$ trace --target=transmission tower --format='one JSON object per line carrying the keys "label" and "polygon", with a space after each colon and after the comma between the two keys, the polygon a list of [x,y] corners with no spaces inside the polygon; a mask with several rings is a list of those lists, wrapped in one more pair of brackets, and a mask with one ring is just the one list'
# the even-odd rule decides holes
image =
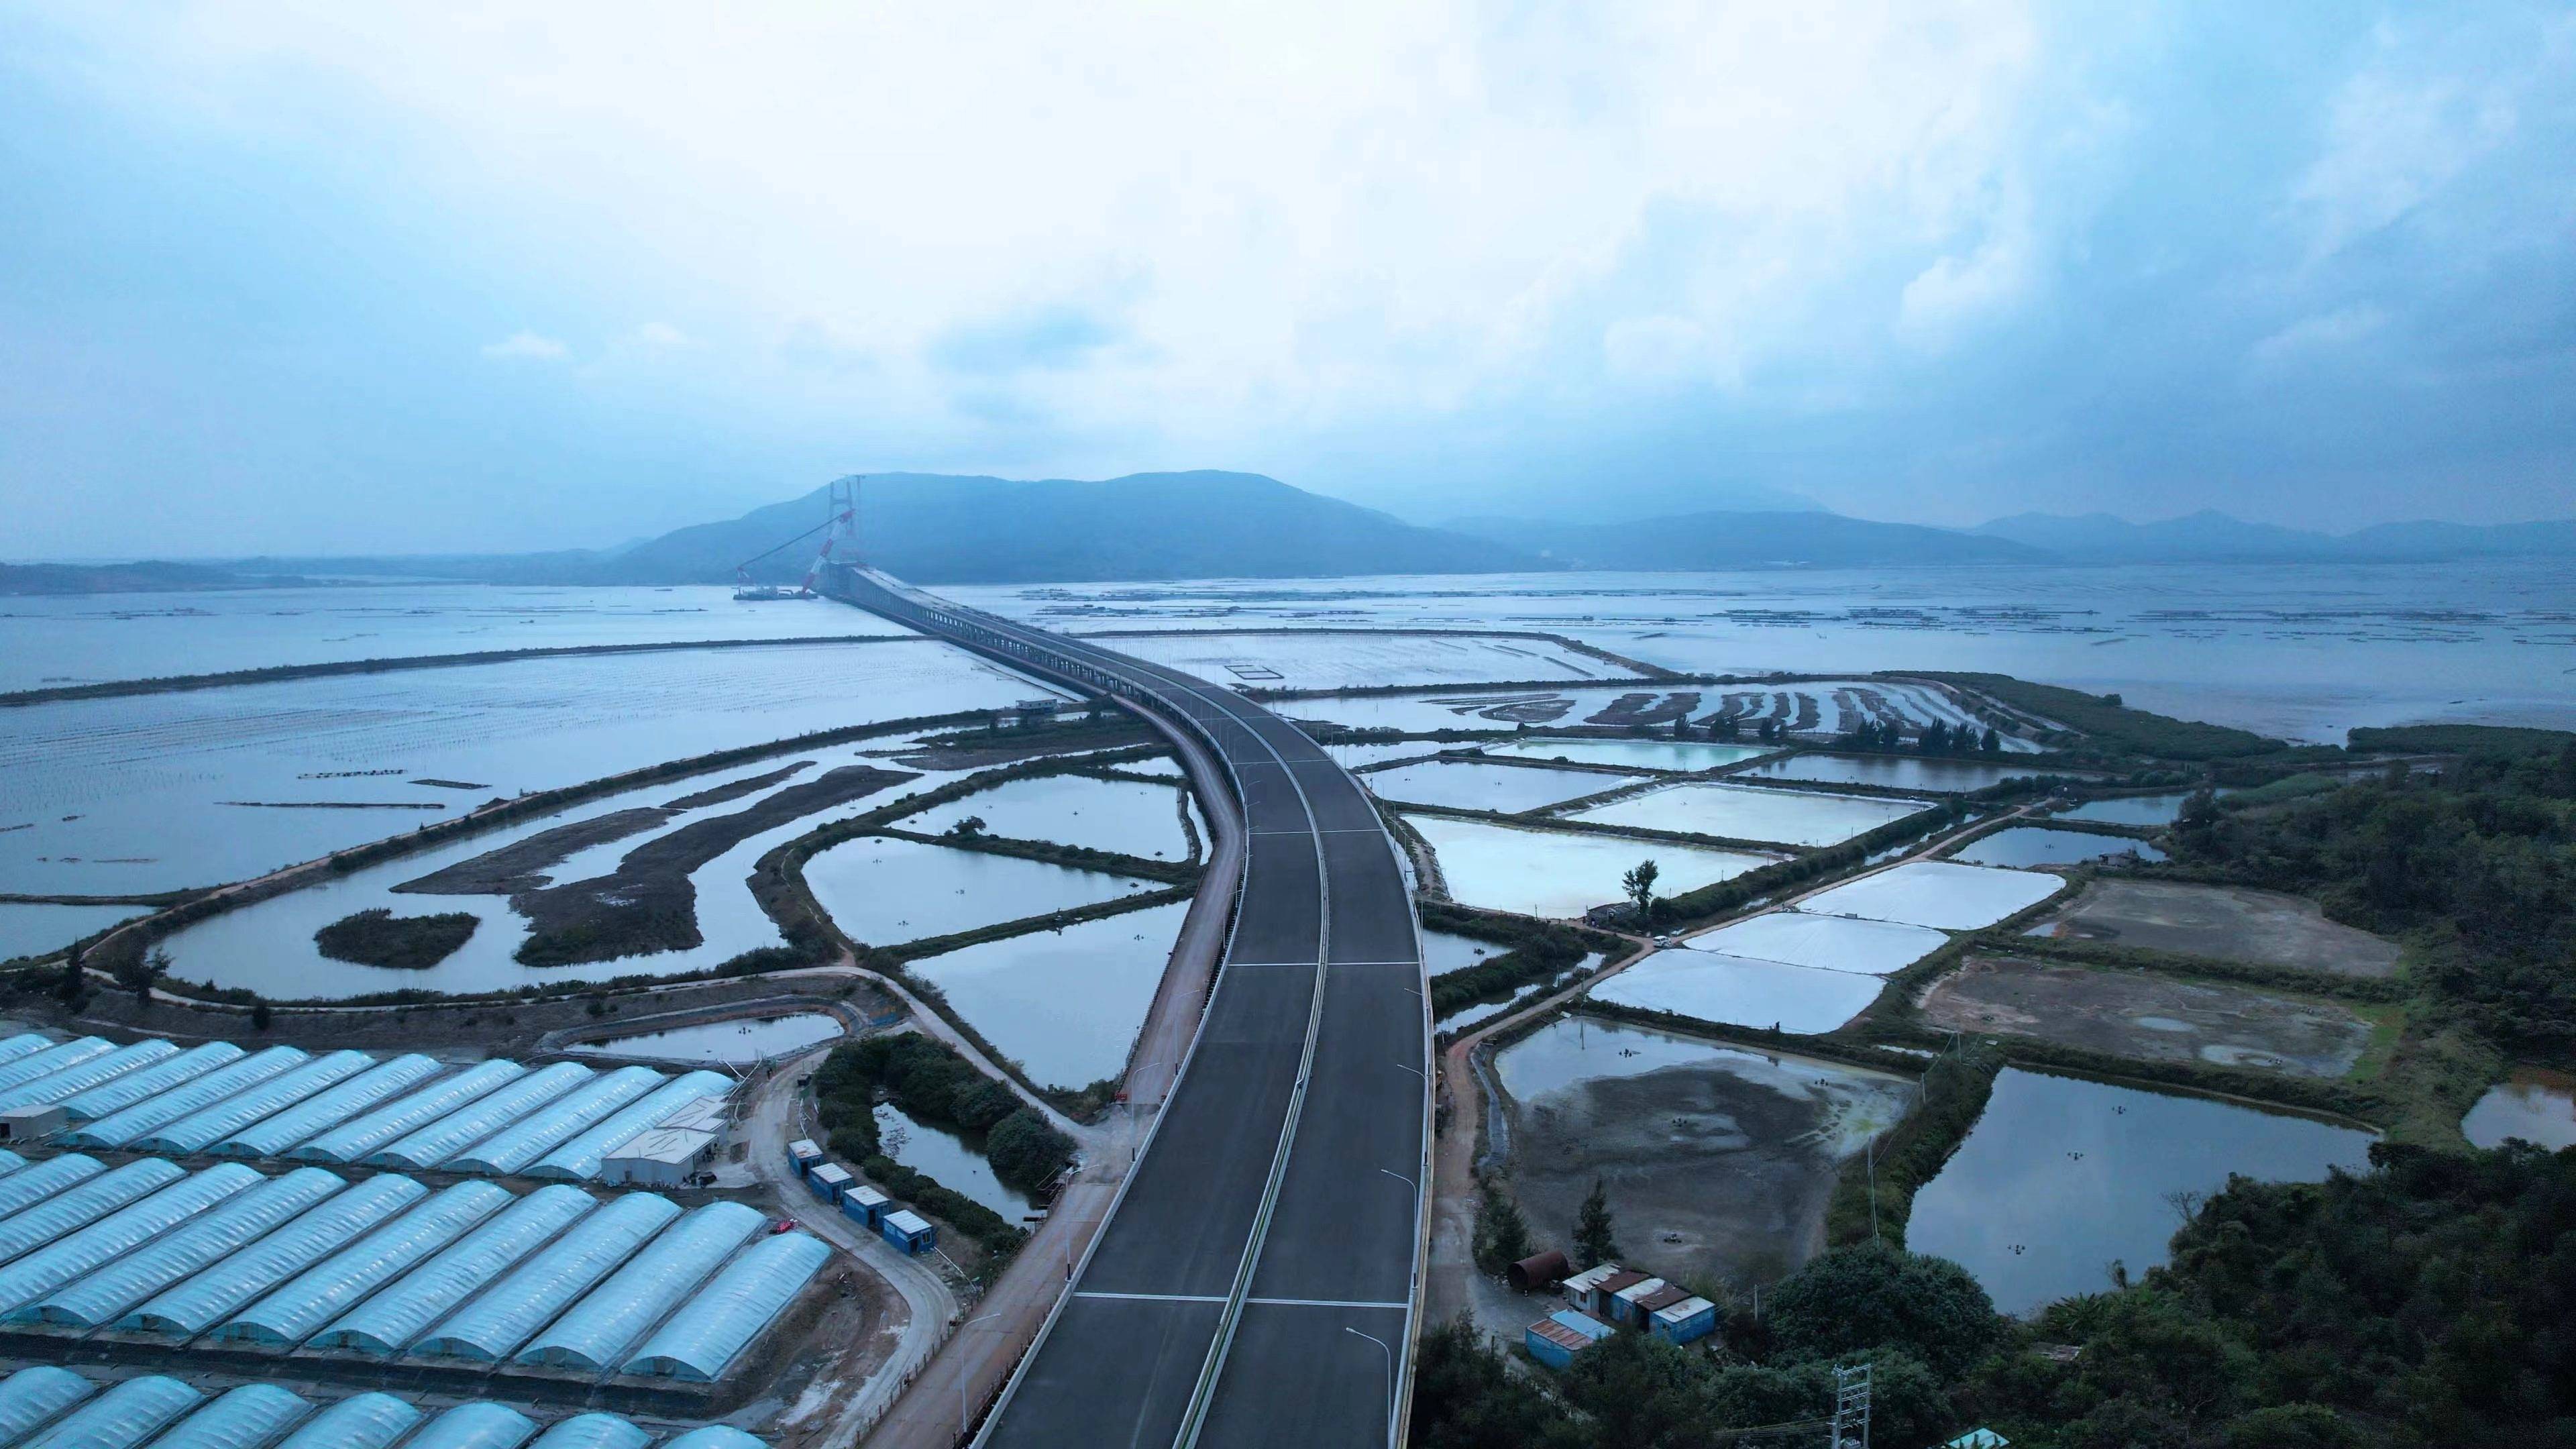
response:
{"label": "transmission tower", "polygon": [[1829,1449],[1868,1449],[1872,1372],[1870,1363],[1864,1362],[1846,1367],[1838,1365],[1835,1370],[1836,1402]]}

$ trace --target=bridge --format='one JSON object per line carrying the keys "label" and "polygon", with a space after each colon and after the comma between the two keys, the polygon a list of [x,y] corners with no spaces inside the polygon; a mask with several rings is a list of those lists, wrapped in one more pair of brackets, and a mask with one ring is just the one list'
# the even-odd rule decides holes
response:
{"label": "bridge", "polygon": [[1393,845],[1361,786],[1297,728],[1227,687],[952,603],[856,563],[826,562],[821,592],[1031,673],[1120,698],[1204,739],[1221,761],[1243,808],[1249,849],[1222,964],[1182,1071],[1110,1213],[974,1441],[991,1449],[1049,1446],[1393,1446],[1402,1438],[1421,1285],[1429,1175],[1430,1029],[1417,921]]}

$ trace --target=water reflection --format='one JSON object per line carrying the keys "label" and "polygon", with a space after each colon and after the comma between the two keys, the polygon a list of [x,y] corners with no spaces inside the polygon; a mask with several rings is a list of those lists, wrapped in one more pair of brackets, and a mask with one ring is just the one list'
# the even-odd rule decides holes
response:
{"label": "water reflection", "polygon": [[1911,756],[1849,756],[1802,754],[1752,767],[1743,776],[1825,783],[1864,784],[1898,789],[1961,792],[1982,789],[2009,779],[2027,777],[2047,769],[2045,762],[2024,762],[2008,765],[1958,759]]}
{"label": "water reflection", "polygon": [[1384,799],[1458,808],[1518,813],[1638,783],[1648,777],[1455,761],[1435,761],[1400,766],[1359,776],[1372,793]]}
{"label": "water reflection", "polygon": [[931,1177],[1015,1223],[1034,1210],[1033,1200],[1000,1182],[980,1147],[949,1131],[916,1121],[889,1102],[875,1107],[875,1118],[882,1148],[895,1161]]}
{"label": "water reflection", "polygon": [[1468,904],[1544,917],[1574,918],[1593,906],[1620,900],[1622,874],[1645,858],[1655,858],[1661,872],[1658,890],[1673,895],[1767,864],[1769,857],[1744,852],[1558,831],[1526,830],[1446,817],[1407,814],[1404,818],[1432,845],[1453,899]]}
{"label": "water reflection", "polygon": [[2510,1139],[2519,1139],[2554,1151],[2576,1145],[2576,1075],[2536,1068],[2521,1068],[2482,1095],[2463,1120],[2461,1131],[2474,1146],[2492,1148]]}
{"label": "water reflection", "polygon": [[1069,926],[1006,938],[911,962],[909,971],[936,986],[955,1010],[1037,1083],[1078,1088],[1120,1074],[1159,984],[1188,903],[1176,902]]}
{"label": "water reflection", "polygon": [[874,944],[891,944],[928,938],[1110,901],[1162,888],[1160,883],[1011,857],[889,838],[866,837],[832,847],[809,860],[805,874],[818,901],[851,939]]}
{"label": "water reflection", "polygon": [[1930,803],[1707,783],[1687,783],[1661,789],[1577,813],[1567,818],[1602,824],[1702,834],[1803,846],[1829,846],[1928,808]]}
{"label": "water reflection", "polygon": [[778,1017],[730,1020],[680,1027],[576,1045],[572,1051],[662,1061],[745,1065],[765,1058],[786,1056],[842,1035],[841,1021],[828,1013],[796,1013]]}
{"label": "water reflection", "polygon": [[2148,863],[2167,861],[2167,853],[2146,842],[2122,837],[2017,825],[1988,835],[1955,852],[1953,858],[1964,862],[2003,867],[2031,867],[2128,857]]}
{"label": "water reflection", "polygon": [[898,821],[899,827],[919,833],[940,834],[968,816],[983,818],[988,833],[1008,838],[1051,841],[1151,859],[1186,860],[1188,853],[1180,824],[1180,792],[1173,788],[1069,773],[1019,779]]}

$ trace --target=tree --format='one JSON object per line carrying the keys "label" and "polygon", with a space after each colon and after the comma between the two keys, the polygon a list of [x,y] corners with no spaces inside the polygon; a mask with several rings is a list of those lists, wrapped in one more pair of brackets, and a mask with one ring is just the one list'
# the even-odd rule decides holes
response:
{"label": "tree", "polygon": [[1780,1353],[1799,1358],[1826,1358],[1890,1346],[1905,1349],[1943,1376],[1954,1376],[1976,1361],[2003,1333],[2003,1324],[1984,1289],[1958,1263],[1870,1243],[1822,1253],[1773,1291],[1768,1304],[1768,1323]]}
{"label": "tree", "polygon": [[83,951],[78,943],[74,943],[67,952],[55,985],[55,995],[67,1003],[76,1002],[86,991],[86,976],[83,964]]}
{"label": "tree", "polygon": [[1984,732],[1979,748],[1980,752],[1989,755],[1999,754],[2001,750],[2001,739],[1997,730],[1990,725]]}
{"label": "tree", "polygon": [[1617,1258],[1620,1254],[1615,1239],[1615,1222],[1606,1200],[1606,1183],[1597,1177],[1594,1186],[1580,1206],[1573,1234],[1576,1251],[1574,1257],[1578,1269],[1586,1269]]}
{"label": "tree", "polygon": [[270,1004],[263,1000],[258,1000],[253,1003],[250,1015],[250,1021],[254,1031],[265,1032],[270,1030],[273,1023],[273,1012]]}
{"label": "tree", "polygon": [[1515,1201],[1506,1194],[1489,1187],[1480,1196],[1474,1239],[1474,1259],[1487,1272],[1496,1272],[1531,1255],[1534,1249],[1529,1237],[1526,1220]]}
{"label": "tree", "polygon": [[1023,1106],[993,1126],[986,1140],[987,1157],[998,1179],[1026,1191],[1035,1191],[1057,1175],[1070,1160],[1075,1143],[1034,1109]]}
{"label": "tree", "polygon": [[165,975],[174,963],[164,948],[157,947],[141,960],[129,958],[118,963],[112,973],[119,987],[134,993],[139,1008],[148,1005],[150,992],[156,980]]}
{"label": "tree", "polygon": [[1623,894],[1635,905],[1641,926],[1651,925],[1655,883],[1659,877],[1659,866],[1649,857],[1622,875]]}
{"label": "tree", "polygon": [[987,828],[987,823],[982,817],[970,814],[957,820],[945,831],[948,835],[963,839],[972,839],[979,838]]}

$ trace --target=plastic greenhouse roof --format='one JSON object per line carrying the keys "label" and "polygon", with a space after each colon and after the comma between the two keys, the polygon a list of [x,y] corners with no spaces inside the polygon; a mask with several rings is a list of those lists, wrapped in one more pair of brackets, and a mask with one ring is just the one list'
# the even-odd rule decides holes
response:
{"label": "plastic greenhouse roof", "polygon": [[50,1159],[0,1179],[0,1215],[11,1215],[105,1171],[104,1164],[86,1154],[70,1153]]}
{"label": "plastic greenhouse roof", "polygon": [[238,1131],[213,1146],[214,1153],[236,1156],[282,1156],[293,1145],[339,1125],[442,1072],[444,1066],[432,1057],[408,1053],[386,1061],[296,1105]]}
{"label": "plastic greenhouse roof", "polygon": [[374,1059],[362,1052],[344,1049],[313,1059],[242,1092],[235,1093],[134,1142],[135,1149],[186,1154],[201,1151],[234,1132],[301,1101],[369,1067]]}
{"label": "plastic greenhouse roof", "polygon": [[510,1267],[589,1212],[595,1201],[578,1189],[558,1184],[528,1194],[403,1278],[398,1283],[362,1303],[311,1340],[313,1347],[341,1347],[390,1356],[470,1296],[496,1281]]}
{"label": "plastic greenhouse roof", "polygon": [[680,1076],[561,1145],[528,1170],[535,1176],[580,1180],[596,1177],[607,1154],[693,1102],[705,1097],[722,1097],[732,1090],[733,1080],[719,1073],[701,1070]]}
{"label": "plastic greenhouse roof", "polygon": [[488,1182],[473,1181],[452,1185],[289,1280],[218,1328],[213,1336],[276,1345],[298,1344],[372,1292],[399,1277],[512,1200],[508,1191]]}
{"label": "plastic greenhouse roof", "polygon": [[610,1413],[589,1412],[566,1419],[548,1428],[535,1442],[531,1449],[644,1449],[654,1436],[623,1418]]}
{"label": "plastic greenhouse roof", "polygon": [[26,1159],[17,1153],[4,1149],[0,1149],[0,1176],[5,1176],[18,1171],[26,1165]]}
{"label": "plastic greenhouse roof", "polygon": [[344,1181],[321,1169],[301,1168],[247,1189],[199,1219],[8,1315],[12,1320],[31,1320],[91,1327],[105,1323],[139,1302],[217,1261],[341,1190]]}
{"label": "plastic greenhouse roof", "polygon": [[723,1425],[710,1425],[686,1432],[665,1442],[660,1449],[768,1449],[763,1441],[746,1432]]}
{"label": "plastic greenhouse roof", "polygon": [[201,1392],[169,1377],[154,1375],[125,1380],[75,1409],[21,1445],[19,1449],[134,1449],[203,1400]]}
{"label": "plastic greenhouse roof", "polygon": [[0,1089],[13,1088],[105,1054],[113,1049],[112,1044],[96,1036],[84,1036],[50,1046],[0,1065]]}
{"label": "plastic greenhouse roof", "polygon": [[71,1371],[51,1366],[37,1366],[18,1371],[0,1383],[0,1443],[18,1444],[28,1433],[95,1392],[92,1382]]}
{"label": "plastic greenhouse roof", "polygon": [[527,1069],[507,1060],[489,1060],[428,1085],[292,1150],[289,1155],[298,1159],[342,1163],[351,1162],[523,1075]]}
{"label": "plastic greenhouse roof", "polygon": [[85,1122],[106,1115],[242,1059],[245,1054],[240,1047],[228,1042],[206,1042],[153,1065],[125,1074],[61,1100],[72,1120]]}
{"label": "plastic greenhouse roof", "polygon": [[349,1397],[327,1407],[277,1445],[275,1449],[386,1449],[422,1419],[423,1412],[401,1399],[382,1392],[372,1391]]}
{"label": "plastic greenhouse roof", "polygon": [[458,1170],[513,1174],[538,1160],[544,1154],[625,1105],[647,1094],[666,1079],[650,1067],[624,1066],[596,1077],[565,1097],[487,1139],[451,1164]]}
{"label": "plastic greenhouse roof", "polygon": [[40,1033],[26,1032],[12,1035],[0,1041],[0,1064],[11,1062],[39,1051],[51,1044],[51,1039]]}
{"label": "plastic greenhouse roof", "polygon": [[624,1371],[712,1382],[788,1305],[830,1258],[830,1249],[818,1239],[800,1232],[767,1237],[730,1263],[649,1338],[640,1351],[626,1362]]}
{"label": "plastic greenhouse roof", "polygon": [[158,1440],[152,1441],[152,1449],[259,1449],[312,1410],[310,1402],[275,1384],[255,1383],[236,1387],[199,1409]]}
{"label": "plastic greenhouse roof", "polygon": [[63,1140],[73,1145],[119,1147],[225,1098],[309,1061],[308,1054],[292,1047],[274,1046],[94,1121],[66,1135]]}
{"label": "plastic greenhouse roof", "polygon": [[387,1174],[368,1179],[330,1197],[208,1271],[186,1279],[116,1321],[115,1327],[187,1336],[200,1333],[284,1279],[299,1272],[364,1231],[427,1195],[427,1189],[410,1178]]}
{"label": "plastic greenhouse roof", "polygon": [[681,1210],[668,1199],[654,1193],[633,1193],[613,1198],[490,1290],[452,1316],[416,1345],[414,1351],[497,1363],[678,1216]]}
{"label": "plastic greenhouse roof", "polygon": [[186,1171],[163,1159],[141,1159],[121,1166],[0,1221],[0,1261],[14,1260],[186,1177]]}
{"label": "plastic greenhouse roof", "polygon": [[403,1449],[517,1449],[536,1433],[535,1421],[502,1405],[488,1402],[475,1402],[449,1409],[420,1430],[419,1435],[405,1442]]}
{"label": "plastic greenhouse roof", "polygon": [[566,1095],[598,1074],[594,1069],[574,1063],[559,1062],[531,1072],[367,1156],[363,1161],[373,1166],[426,1168],[443,1162],[549,1102]]}
{"label": "plastic greenhouse roof", "polygon": [[0,1092],[0,1112],[23,1106],[54,1103],[127,1074],[180,1055],[178,1048],[165,1040],[151,1039],[135,1042]]}
{"label": "plastic greenhouse roof", "polygon": [[602,1370],[617,1362],[622,1352],[729,1257],[765,1220],[760,1212],[737,1202],[715,1202],[691,1212],[590,1293],[516,1355],[516,1362]]}
{"label": "plastic greenhouse roof", "polygon": [[0,1269],[0,1309],[15,1308],[55,1289],[162,1235],[200,1212],[263,1181],[260,1174],[239,1164],[223,1164],[167,1186]]}

